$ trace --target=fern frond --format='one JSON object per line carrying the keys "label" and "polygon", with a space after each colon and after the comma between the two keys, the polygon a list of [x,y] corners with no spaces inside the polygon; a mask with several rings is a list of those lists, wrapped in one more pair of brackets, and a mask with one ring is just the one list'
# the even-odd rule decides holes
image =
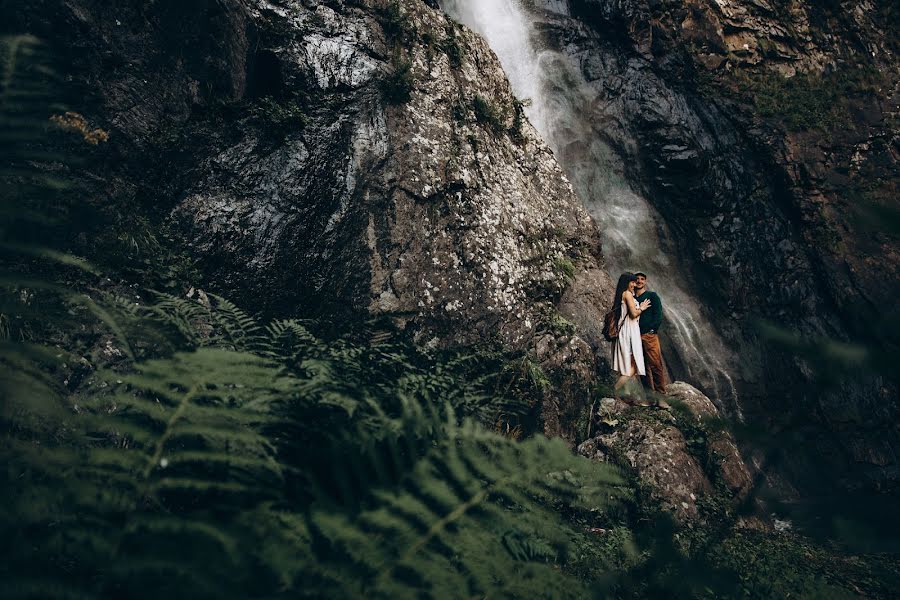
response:
{"label": "fern frond", "polygon": [[[316,534],[326,540],[339,561],[370,570],[377,565],[377,575],[369,581],[370,593],[412,595],[423,585],[432,592],[465,589],[476,595],[495,589],[515,589],[520,570],[516,563],[531,562],[536,578],[527,596],[557,596],[561,586],[569,585],[573,596],[588,595],[587,590],[574,588],[560,574],[556,563],[563,554],[554,548],[564,546],[574,533],[547,526],[556,510],[549,500],[583,504],[589,497],[591,510],[603,510],[623,496],[614,491],[623,484],[612,469],[599,469],[612,484],[603,499],[583,492],[597,474],[598,466],[574,457],[562,442],[537,438],[518,444],[469,424],[459,427],[448,425],[448,438],[417,464],[402,487],[376,490],[377,508],[364,511],[354,519],[368,534],[362,536],[348,520],[336,517],[331,511],[313,513],[311,523]],[[430,577],[410,581],[410,573],[443,573],[445,587],[429,588],[435,583]],[[469,545],[474,534],[485,546],[476,554]],[[565,467],[569,477],[553,477],[560,467]],[[546,493],[533,495],[534,487],[543,487]],[[491,556],[490,562],[475,557]],[[552,499],[545,494],[552,490]]]}
{"label": "fern frond", "polygon": [[208,295],[215,303],[214,315],[219,328],[224,332],[226,340],[232,344],[234,348],[251,351],[258,351],[264,349],[265,340],[264,331],[256,319],[230,301],[220,296],[213,294]]}
{"label": "fern frond", "polygon": [[50,260],[62,265],[74,267],[81,270],[95,275],[99,275],[97,268],[84,259],[65,253],[44,247],[32,246],[19,243],[0,243],[0,250],[26,255],[37,258]]}

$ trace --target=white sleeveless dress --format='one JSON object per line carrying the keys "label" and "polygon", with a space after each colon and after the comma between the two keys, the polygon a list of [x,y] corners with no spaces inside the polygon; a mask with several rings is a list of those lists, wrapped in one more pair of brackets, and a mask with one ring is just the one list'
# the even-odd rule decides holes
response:
{"label": "white sleeveless dress", "polygon": [[[639,325],[639,317],[633,319],[629,317],[624,298],[620,307],[619,332],[613,346],[613,369],[621,374],[627,374],[631,372],[632,366],[632,356],[637,367],[636,372],[640,375],[646,375],[641,337]],[[635,308],[639,308],[639,303],[634,299]]]}

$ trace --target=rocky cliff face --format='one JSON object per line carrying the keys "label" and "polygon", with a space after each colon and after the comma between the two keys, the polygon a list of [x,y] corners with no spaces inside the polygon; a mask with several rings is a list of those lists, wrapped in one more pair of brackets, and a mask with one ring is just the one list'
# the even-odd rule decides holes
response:
{"label": "rocky cliff face", "polygon": [[[801,285],[825,302],[823,307],[806,306],[804,312],[837,310],[848,316],[861,306],[875,307],[876,289],[897,285],[897,244],[887,227],[865,228],[858,215],[872,204],[890,205],[895,193],[897,169],[898,62],[894,38],[897,15],[885,3],[837,2],[813,6],[802,3],[775,6],[765,2],[612,2],[582,0],[574,2],[575,11],[636,62],[621,70],[627,88],[615,100],[632,105],[624,112],[624,126],[641,147],[637,151],[645,180],[666,215],[690,241],[694,262],[704,265],[733,305],[742,310],[765,299],[755,293],[740,301],[736,290],[761,291],[770,272],[770,290]],[[764,266],[746,257],[766,247],[776,267],[754,275],[752,269]],[[846,318],[842,327],[862,336],[880,337],[858,319]],[[627,84],[640,78],[628,70],[645,70],[643,90]],[[607,79],[602,69],[594,77]]]}
{"label": "rocky cliff face", "polygon": [[[583,410],[596,363],[589,342],[597,343],[598,309],[611,293],[594,223],[581,207],[552,154],[520,112],[499,63],[483,41],[422,1],[234,2],[130,4],[109,12],[89,2],[47,2],[38,12],[12,8],[23,28],[71,49],[70,79],[90,91],[79,107],[90,121],[111,133],[92,184],[110,207],[133,207],[173,234],[175,247],[194,259],[198,280],[180,283],[220,292],[252,310],[273,314],[320,314],[339,319],[387,315],[412,332],[421,344],[448,346],[491,340],[536,354],[559,385],[548,396],[544,412],[547,433],[573,437],[575,414]],[[588,341],[573,332],[580,324]]]}
{"label": "rocky cliff face", "polygon": [[[826,358],[844,350],[826,340],[860,344],[873,355],[897,353],[897,330],[881,298],[896,295],[898,287],[896,189],[898,170],[896,11],[886,3],[850,2],[821,4],[749,2],[573,0],[573,19],[551,11],[542,13],[544,42],[568,55],[589,82],[594,119],[606,140],[619,153],[633,183],[656,206],[670,231],[682,264],[691,266],[692,288],[701,290],[714,323],[741,355],[740,391],[754,420],[792,412],[821,424],[830,432],[820,448],[832,458],[861,467],[877,480],[896,478],[898,429],[883,424],[897,422],[896,384],[882,377],[853,371],[828,391],[807,383],[842,361]],[[795,346],[781,352],[771,346],[772,334],[755,326],[758,318],[814,341],[805,357],[798,360]]]}

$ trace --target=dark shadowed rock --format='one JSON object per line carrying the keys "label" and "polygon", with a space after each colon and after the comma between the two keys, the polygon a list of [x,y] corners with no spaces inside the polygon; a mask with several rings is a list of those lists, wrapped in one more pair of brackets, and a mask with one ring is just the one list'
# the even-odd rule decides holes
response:
{"label": "dark shadowed rock", "polygon": [[550,436],[559,436],[571,443],[585,435],[576,428],[582,423],[586,409],[590,402],[591,391],[596,378],[598,366],[596,356],[590,345],[577,335],[564,335],[560,336],[548,333],[537,339],[534,352],[550,382],[550,388],[546,391],[541,413],[544,424],[544,434]]}

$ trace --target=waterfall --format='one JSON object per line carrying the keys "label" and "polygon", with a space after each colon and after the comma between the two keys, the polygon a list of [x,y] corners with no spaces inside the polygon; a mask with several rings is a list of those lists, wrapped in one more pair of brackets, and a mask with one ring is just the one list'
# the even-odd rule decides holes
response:
{"label": "waterfall", "polygon": [[[583,203],[600,226],[604,251],[613,281],[625,270],[647,272],[649,288],[658,292],[664,304],[664,334],[670,338],[671,345],[682,367],[677,375],[703,390],[728,414],[742,418],[732,374],[737,372],[737,359],[717,334],[700,308],[700,294],[686,288],[684,278],[666,250],[672,246],[665,224],[653,206],[628,184],[619,156],[601,139],[602,123],[593,122],[590,109],[592,93],[578,67],[564,54],[542,46],[530,12],[522,6],[521,0],[442,0],[444,12],[482,35],[498,57],[518,98],[531,100],[525,114],[552,149]],[[560,0],[542,0],[542,8],[567,15],[567,3]]]}

